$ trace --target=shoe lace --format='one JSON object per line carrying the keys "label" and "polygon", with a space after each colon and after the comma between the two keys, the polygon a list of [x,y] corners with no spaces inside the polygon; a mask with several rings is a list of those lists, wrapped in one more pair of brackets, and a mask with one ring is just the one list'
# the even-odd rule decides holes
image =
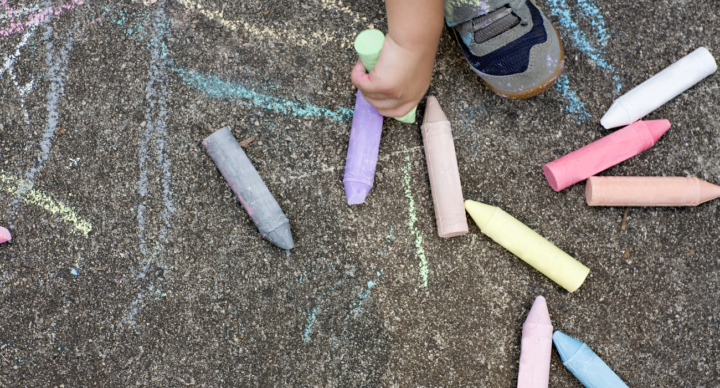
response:
{"label": "shoe lace", "polygon": [[488,13],[472,19],[472,26],[474,34],[474,39],[476,43],[480,44],[506,32],[520,23],[521,19],[517,16],[509,5],[505,5]]}

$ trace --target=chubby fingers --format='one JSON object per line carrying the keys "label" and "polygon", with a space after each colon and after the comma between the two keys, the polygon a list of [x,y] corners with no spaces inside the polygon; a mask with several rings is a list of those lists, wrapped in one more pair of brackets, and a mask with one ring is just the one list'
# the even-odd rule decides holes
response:
{"label": "chubby fingers", "polygon": [[395,118],[402,117],[408,113],[416,106],[417,106],[417,102],[412,101],[404,103],[397,100],[393,100],[395,103],[393,107],[389,106],[386,108],[377,108],[380,114],[386,117],[391,117]]}
{"label": "chubby fingers", "polygon": [[351,72],[351,80],[354,86],[358,88],[363,92],[363,87],[360,85],[366,85],[369,81],[369,74],[367,73],[365,68],[361,61],[362,60],[358,60]]}
{"label": "chubby fingers", "polygon": [[401,117],[406,114],[417,105],[418,101],[405,101],[400,99],[402,93],[398,92],[384,80],[378,76],[376,72],[369,74],[359,59],[352,71],[351,76],[352,83],[361,91],[364,98],[377,109],[380,114],[387,117]]}
{"label": "chubby fingers", "polygon": [[381,77],[378,76],[377,72],[367,73],[364,66],[359,59],[352,71],[351,76],[352,83],[361,91],[363,95],[368,101],[373,100],[379,101],[389,99],[388,88],[383,81]]}

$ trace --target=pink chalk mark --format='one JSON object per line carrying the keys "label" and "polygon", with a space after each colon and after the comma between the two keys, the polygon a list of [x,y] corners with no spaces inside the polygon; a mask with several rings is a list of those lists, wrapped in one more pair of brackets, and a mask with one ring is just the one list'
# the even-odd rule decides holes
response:
{"label": "pink chalk mark", "polygon": [[9,230],[3,227],[0,227],[0,243],[3,243],[11,240],[12,238],[11,234],[10,234]]}
{"label": "pink chalk mark", "polygon": [[[20,8],[14,9],[7,4],[7,0],[0,0],[0,4],[6,9],[9,20],[9,27],[0,29],[0,36],[8,36],[13,34],[25,32],[27,28],[36,26],[46,21],[52,15],[58,16],[74,9],[78,6],[84,4],[85,0],[70,0],[68,3],[57,6],[53,6],[29,12],[25,9]],[[28,13],[27,20],[23,21],[16,20],[16,16],[22,15]]]}

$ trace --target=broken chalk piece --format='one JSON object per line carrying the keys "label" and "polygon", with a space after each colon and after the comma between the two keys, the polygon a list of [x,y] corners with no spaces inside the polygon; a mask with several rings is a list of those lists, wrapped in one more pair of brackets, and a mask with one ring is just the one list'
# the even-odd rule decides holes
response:
{"label": "broken chalk piece", "polygon": [[583,342],[577,340],[557,330],[552,336],[553,340],[564,366],[586,387],[591,388],[629,388],[626,384]]}
{"label": "broken chalk piece", "polygon": [[583,147],[544,165],[543,171],[548,182],[555,191],[560,191],[583,180],[632,157],[652,147],[658,140],[671,126],[669,120],[652,120],[650,121],[640,121],[612,133]]}
{"label": "broken chalk piece", "polygon": [[553,328],[549,314],[546,301],[543,296],[537,296],[523,325],[521,345],[521,352],[519,366],[519,375],[517,388],[548,388],[551,360]]}
{"label": "broken chalk piece", "polygon": [[12,238],[11,234],[9,230],[3,227],[0,227],[0,243],[3,243],[11,240]]}
{"label": "broken chalk piece", "polygon": [[536,269],[571,293],[577,290],[583,283],[591,270],[585,266],[522,223],[497,207],[469,200],[465,200],[465,208],[484,234]]}
{"label": "broken chalk piece", "polygon": [[618,177],[614,176],[602,177],[589,177],[586,186],[586,201],[589,206],[616,206],[620,207],[643,206],[675,206],[679,207],[686,206],[696,206],[700,204],[720,197],[720,187],[694,177]]}
{"label": "broken chalk piece", "polygon": [[463,235],[469,232],[465,212],[461,184],[451,126],[435,96],[429,96],[421,129],[437,225],[438,235],[445,238]]}
{"label": "broken chalk piece", "polygon": [[202,142],[204,146],[252,219],[263,237],[277,246],[284,249],[291,249],[295,247],[288,219],[241,147],[230,131],[229,127],[224,127],[211,135]]}
{"label": "broken chalk piece", "polygon": [[607,129],[628,125],[640,119],[669,101],[690,88],[717,70],[717,65],[713,57],[706,48],[700,47],[634,88],[614,101],[601,120],[601,125]]}

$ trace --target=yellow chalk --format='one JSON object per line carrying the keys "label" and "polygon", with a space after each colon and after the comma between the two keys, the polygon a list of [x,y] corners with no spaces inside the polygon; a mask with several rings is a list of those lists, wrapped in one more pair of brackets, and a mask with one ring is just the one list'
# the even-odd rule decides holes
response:
{"label": "yellow chalk", "polygon": [[589,273],[589,269],[525,225],[499,208],[466,199],[464,204],[466,209],[483,233],[571,293],[578,289],[583,283]]}

